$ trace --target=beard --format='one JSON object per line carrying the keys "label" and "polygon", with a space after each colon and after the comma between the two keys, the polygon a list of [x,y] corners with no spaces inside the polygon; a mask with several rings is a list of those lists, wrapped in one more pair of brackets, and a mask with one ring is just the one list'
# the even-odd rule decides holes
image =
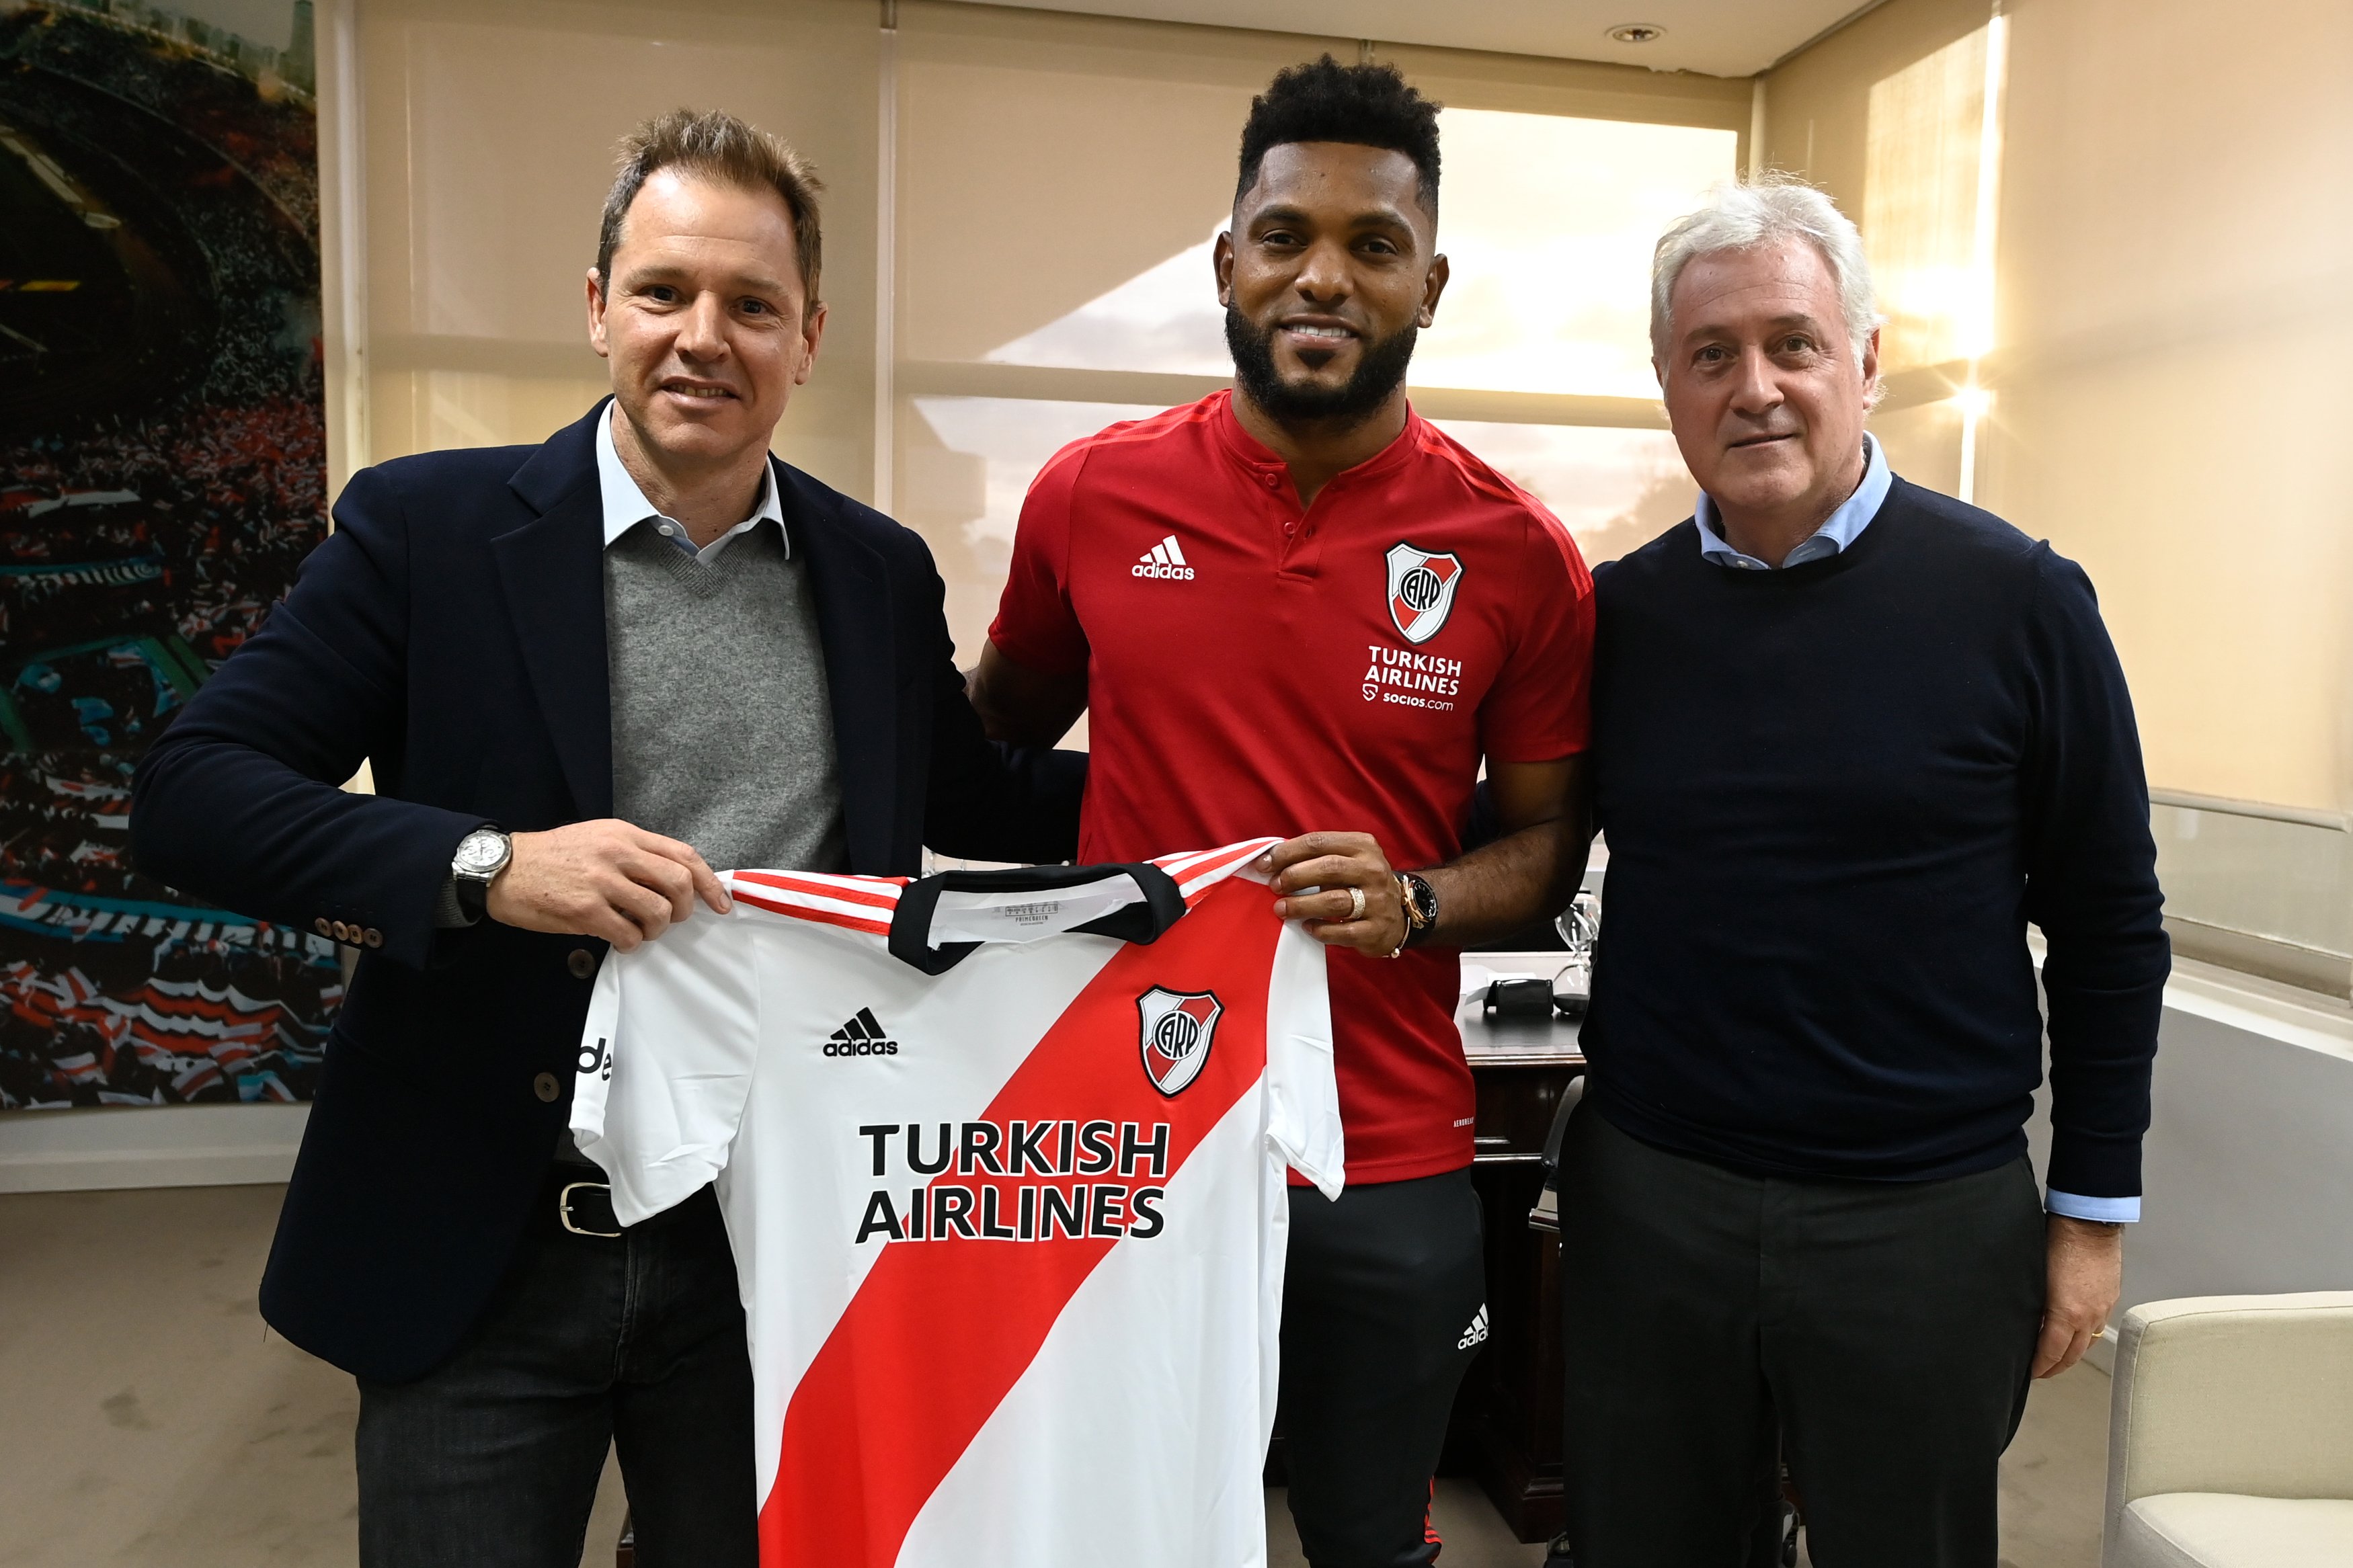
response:
{"label": "beard", "polygon": [[1277,372],[1272,354],[1272,332],[1257,328],[1230,305],[1225,320],[1226,338],[1235,365],[1237,384],[1272,419],[1283,426],[1326,422],[1345,431],[1365,422],[1396,392],[1405,379],[1419,331],[1412,323],[1388,338],[1367,342],[1354,373],[1343,385],[1330,388],[1285,383]]}

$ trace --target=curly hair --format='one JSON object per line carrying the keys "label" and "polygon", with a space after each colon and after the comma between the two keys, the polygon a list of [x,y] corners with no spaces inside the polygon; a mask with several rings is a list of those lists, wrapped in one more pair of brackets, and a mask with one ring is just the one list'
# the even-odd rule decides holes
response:
{"label": "curly hair", "polygon": [[1440,163],[1437,103],[1423,97],[1393,66],[1382,64],[1341,65],[1328,53],[1313,62],[1284,68],[1254,100],[1241,136],[1237,202],[1256,184],[1266,152],[1281,144],[1314,142],[1337,142],[1395,151],[1409,158],[1419,173],[1418,199],[1433,218],[1437,213]]}

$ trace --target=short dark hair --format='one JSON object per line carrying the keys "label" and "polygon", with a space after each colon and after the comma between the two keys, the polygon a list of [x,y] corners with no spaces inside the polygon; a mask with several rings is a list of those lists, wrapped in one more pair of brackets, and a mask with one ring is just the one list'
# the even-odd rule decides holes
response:
{"label": "short dark hair", "polygon": [[821,256],[818,193],[824,188],[808,163],[783,140],[723,111],[698,111],[680,108],[645,121],[620,144],[617,173],[603,208],[596,263],[600,288],[609,295],[611,257],[619,241],[626,215],[647,178],[662,168],[675,166],[708,180],[754,192],[773,190],[783,199],[792,218],[797,260],[808,302],[818,301]]}
{"label": "short dark hair", "polygon": [[1441,106],[1423,97],[1393,65],[1366,63],[1343,67],[1328,53],[1314,62],[1283,68],[1254,100],[1241,137],[1237,203],[1256,184],[1266,152],[1277,145],[1322,141],[1397,151],[1410,158],[1419,174],[1418,198],[1433,218],[1437,213],[1440,164],[1437,114]]}

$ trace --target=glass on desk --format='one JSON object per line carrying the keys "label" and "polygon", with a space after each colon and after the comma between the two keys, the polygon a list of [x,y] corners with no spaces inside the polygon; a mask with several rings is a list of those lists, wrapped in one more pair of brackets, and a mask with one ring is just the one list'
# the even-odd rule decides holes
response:
{"label": "glass on desk", "polygon": [[1565,1017],[1578,1018],[1584,1015],[1589,1000],[1594,954],[1599,929],[1600,901],[1598,893],[1581,889],[1554,924],[1565,945],[1567,962],[1553,977],[1552,989],[1556,1010]]}

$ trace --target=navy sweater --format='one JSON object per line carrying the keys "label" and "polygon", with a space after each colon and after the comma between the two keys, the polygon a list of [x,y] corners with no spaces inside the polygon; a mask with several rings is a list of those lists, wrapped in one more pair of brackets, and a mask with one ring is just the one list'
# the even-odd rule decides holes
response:
{"label": "navy sweater", "polygon": [[2137,1196],[2162,989],[2169,967],[2138,741],[2123,675],[2083,570],[1989,514],[1897,479],[1878,515],[1844,553],[1781,572],[1733,571],[1703,560],[1692,521],[1598,571],[1594,757],[1599,819],[1610,852],[1587,1045],[1595,1108],[1620,1129],[1654,1145],[1741,1169],[1792,1175],[1919,1181],[1988,1170],[2021,1153],[2045,1037],[2025,927],[2044,931],[2054,1137],[2047,1184],[2084,1196]]}

